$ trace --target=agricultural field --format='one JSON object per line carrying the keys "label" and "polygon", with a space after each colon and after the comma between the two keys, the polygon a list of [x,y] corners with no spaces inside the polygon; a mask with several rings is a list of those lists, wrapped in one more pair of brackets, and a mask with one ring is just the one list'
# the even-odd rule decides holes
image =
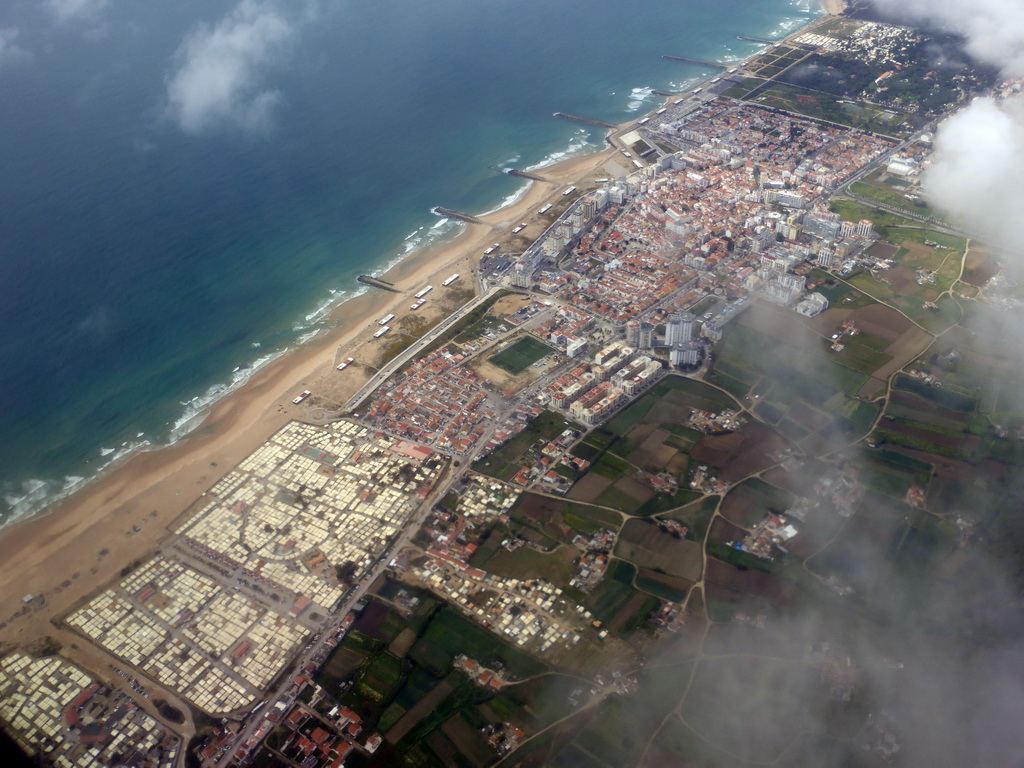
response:
{"label": "agricultural field", "polygon": [[524,430],[473,465],[474,471],[504,480],[511,479],[527,461],[523,457],[540,444],[541,447],[568,428],[573,428],[582,433],[583,428],[553,412],[545,411],[535,418]]}
{"label": "agricultural field", "polygon": [[930,217],[941,217],[941,213],[936,210],[921,197],[919,190],[911,190],[901,178],[888,175],[883,168],[871,174],[862,181],[854,183],[850,188],[853,194],[873,201],[899,208],[906,208],[921,216]]}
{"label": "agricultural field", "polygon": [[560,543],[568,543],[578,534],[589,536],[602,528],[618,530],[622,523],[622,514],[600,507],[568,500],[564,501],[526,492],[519,499],[511,511],[510,530],[517,535],[532,540],[527,531],[532,531],[553,545]]}
{"label": "agricultural field", "polygon": [[813,290],[822,294],[827,298],[832,309],[840,308],[849,309],[857,308],[874,303],[874,300],[854,288],[847,281],[842,281],[819,269],[813,269],[808,275],[808,285],[814,285]]}
{"label": "agricultural field", "polygon": [[719,498],[715,496],[706,496],[676,509],[659,515],[659,518],[677,521],[686,525],[689,530],[686,538],[698,542],[703,542],[712,517],[719,504]]}
{"label": "agricultural field", "polygon": [[[631,515],[648,516],[678,508],[695,500],[699,495],[689,490],[685,482],[690,468],[690,453],[707,437],[684,425],[693,410],[718,411],[737,408],[736,401],[728,394],[698,381],[676,376],[666,378],[601,428],[590,432],[574,453],[592,461],[592,468],[570,489],[569,498],[614,508]],[[668,473],[678,481],[677,491],[657,492],[641,478],[646,474]]]}
{"label": "agricultural field", "polygon": [[[791,335],[792,328],[800,328],[788,322],[783,325],[757,322],[758,313],[748,312],[727,329],[719,355],[720,359],[757,382],[752,388],[747,403],[753,405],[756,413],[774,426],[787,439],[808,447],[830,444],[836,440],[866,432],[873,422],[878,410],[877,405],[852,399],[869,378],[865,373],[845,367],[822,351],[810,328],[805,326],[799,337]],[[775,354],[765,357],[757,352],[774,344]]]}
{"label": "agricultural field", "polygon": [[723,501],[720,510],[722,517],[741,528],[751,528],[761,521],[771,512],[781,513],[793,505],[794,499],[791,494],[758,478],[751,478],[732,488]]}
{"label": "agricultural field", "polygon": [[540,578],[550,582],[560,588],[566,588],[576,572],[574,561],[579,555],[579,551],[567,546],[561,546],[550,552],[543,552],[526,545],[512,552],[500,547],[491,556],[484,560],[474,558],[473,564],[489,573],[499,576],[524,580]]}
{"label": "agricultural field", "polygon": [[546,666],[529,655],[508,645],[497,636],[473,621],[460,615],[456,609],[446,606],[436,613],[410,652],[410,657],[428,671],[436,675],[444,675],[451,667],[452,661],[457,654],[463,653],[486,665],[499,664],[517,676],[525,677],[544,671]]}
{"label": "agricultural field", "polygon": [[389,653],[385,652],[375,656],[370,663],[365,666],[358,678],[356,684],[361,694],[371,700],[378,701],[385,699],[401,681],[405,671],[402,661]]}
{"label": "agricultural field", "polygon": [[584,604],[596,618],[607,624],[614,620],[628,605],[636,593],[632,585],[637,569],[633,565],[620,561],[615,560],[610,564],[607,572],[601,582],[587,597]]}
{"label": "agricultural field", "polygon": [[702,559],[701,548],[699,544],[663,531],[655,524],[645,520],[635,519],[627,522],[623,528],[615,549],[616,556],[639,567],[676,576],[691,582],[699,580],[701,573]]}
{"label": "agricultural field", "polygon": [[962,281],[976,287],[984,287],[992,277],[998,273],[999,267],[992,253],[987,249],[972,243],[965,260],[965,266]]}
{"label": "agricultural field", "polygon": [[[637,747],[653,734],[658,724],[637,711],[625,698],[611,701],[588,719],[586,725],[576,737],[573,743],[577,750],[576,754],[585,758],[577,763],[575,756],[563,765],[575,766],[628,765],[635,760]],[[601,755],[600,760],[593,763],[585,762],[587,756]]]}

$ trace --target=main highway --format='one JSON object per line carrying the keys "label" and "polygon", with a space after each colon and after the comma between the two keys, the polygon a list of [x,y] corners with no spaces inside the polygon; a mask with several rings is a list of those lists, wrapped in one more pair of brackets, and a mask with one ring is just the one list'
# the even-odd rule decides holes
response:
{"label": "main highway", "polygon": [[490,298],[498,289],[493,287],[486,293],[476,297],[451,314],[440,323],[390,361],[381,367],[370,379],[345,405],[345,409],[350,411],[356,408],[382,383],[411,359],[419,353],[460,320]]}

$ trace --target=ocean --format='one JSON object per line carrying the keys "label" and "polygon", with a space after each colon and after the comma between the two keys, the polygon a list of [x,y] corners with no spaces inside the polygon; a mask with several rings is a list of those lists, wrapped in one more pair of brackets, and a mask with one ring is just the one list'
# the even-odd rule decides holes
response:
{"label": "ocean", "polygon": [[240,0],[180,0],[174,3],[50,0],[46,3],[14,3],[0,10],[0,98],[4,104],[0,154],[0,521],[32,513],[75,488],[133,449],[180,440],[205,406],[245,381],[260,366],[316,332],[328,306],[356,293],[358,273],[381,271],[408,253],[454,233],[456,227],[429,214],[434,204],[475,212],[493,209],[522,191],[522,181],[490,170],[496,164],[534,167],[602,147],[603,132],[552,118],[557,110],[617,123],[659,105],[650,89],[677,90],[715,73],[661,58],[662,53],[723,61],[747,56],[759,47],[735,35],[776,38],[811,19],[818,9],[792,0],[587,0],[372,0]]}

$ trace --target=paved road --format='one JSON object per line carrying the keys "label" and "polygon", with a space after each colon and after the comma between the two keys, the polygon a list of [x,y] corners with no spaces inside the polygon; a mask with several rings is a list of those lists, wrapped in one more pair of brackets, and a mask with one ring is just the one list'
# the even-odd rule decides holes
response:
{"label": "paved road", "polygon": [[418,512],[409,520],[393,543],[377,558],[367,575],[360,580],[341,605],[318,624],[319,631],[314,630],[313,640],[292,664],[284,680],[262,698],[264,705],[255,716],[250,715],[229,748],[225,750],[220,758],[209,764],[218,768],[228,768],[240,748],[245,749],[248,755],[257,747],[258,742],[254,737],[259,728],[267,723],[267,716],[275,711],[275,706],[283,701],[285,710],[294,702],[298,691],[292,680],[307,664],[312,663],[319,668],[333,647],[327,644],[330,637],[340,630],[344,618],[387,567],[392,557],[404,549],[421,526],[435,504],[461,476],[476,455],[475,450],[457,470],[450,466],[434,490],[421,505]]}
{"label": "paved road", "polygon": [[492,296],[498,289],[493,287],[485,294],[478,296],[457,310],[389,362],[379,369],[371,378],[345,405],[345,409],[352,410],[356,408],[381,384],[409,360],[434,341],[443,333],[463,317]]}

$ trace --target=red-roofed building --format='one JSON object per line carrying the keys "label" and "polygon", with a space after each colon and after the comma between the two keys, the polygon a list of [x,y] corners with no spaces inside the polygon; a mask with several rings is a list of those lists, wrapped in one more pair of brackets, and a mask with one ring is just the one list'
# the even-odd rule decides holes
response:
{"label": "red-roofed building", "polygon": [[357,722],[361,721],[360,716],[352,710],[344,706],[342,706],[339,713],[339,718],[344,718],[348,721],[353,721]]}
{"label": "red-roofed building", "polygon": [[92,696],[100,686],[98,684],[94,684],[77,695],[68,706],[65,712],[65,721],[68,727],[81,727],[81,722],[78,715],[78,709],[82,707]]}
{"label": "red-roofed building", "polygon": [[394,452],[420,462],[424,461],[432,455],[433,451],[429,448],[405,441],[399,441],[391,446],[391,450]]}
{"label": "red-roofed building", "polygon": [[310,605],[311,601],[308,597],[302,596],[296,599],[291,608],[290,612],[293,616],[297,617]]}
{"label": "red-roofed building", "polygon": [[231,654],[231,658],[236,661],[241,660],[248,652],[251,648],[251,643],[248,641],[242,641]]}

